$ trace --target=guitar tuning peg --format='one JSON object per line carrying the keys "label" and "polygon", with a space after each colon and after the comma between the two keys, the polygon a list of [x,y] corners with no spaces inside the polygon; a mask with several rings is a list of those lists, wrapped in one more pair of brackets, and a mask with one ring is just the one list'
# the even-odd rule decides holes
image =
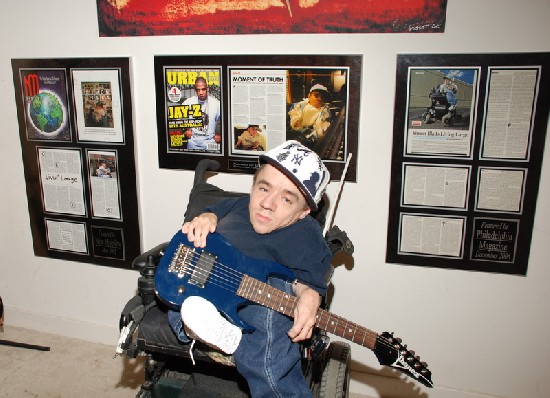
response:
{"label": "guitar tuning peg", "polygon": [[402,339],[400,338],[395,338],[395,339],[400,345],[402,343]]}
{"label": "guitar tuning peg", "polygon": [[429,365],[425,362],[421,362],[421,363],[426,369],[428,366]]}
{"label": "guitar tuning peg", "polygon": [[420,357],[419,356],[415,356],[416,360],[420,361]]}
{"label": "guitar tuning peg", "polygon": [[413,350],[409,350],[409,353],[413,356],[415,356],[415,351]]}

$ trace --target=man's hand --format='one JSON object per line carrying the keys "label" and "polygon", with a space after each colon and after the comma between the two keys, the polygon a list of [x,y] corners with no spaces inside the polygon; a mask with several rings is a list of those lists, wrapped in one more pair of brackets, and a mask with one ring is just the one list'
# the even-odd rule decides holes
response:
{"label": "man's hand", "polygon": [[194,218],[189,222],[184,223],[181,229],[183,233],[187,235],[188,240],[193,243],[195,247],[202,248],[206,246],[206,240],[209,233],[213,233],[216,229],[217,225],[217,217],[214,213],[206,212],[201,214]]}
{"label": "man's hand", "polygon": [[294,325],[287,333],[293,342],[297,342],[309,339],[312,335],[313,329],[315,326],[317,312],[321,303],[321,297],[318,292],[312,289],[308,286],[298,282],[294,286],[294,292],[296,293],[298,300],[294,314]]}

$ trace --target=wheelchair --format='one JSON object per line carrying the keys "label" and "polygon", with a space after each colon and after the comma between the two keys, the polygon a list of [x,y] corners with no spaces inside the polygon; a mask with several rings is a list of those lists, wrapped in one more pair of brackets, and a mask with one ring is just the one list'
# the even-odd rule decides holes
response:
{"label": "wheelchair", "polygon": [[[237,371],[232,356],[214,350],[198,341],[192,347],[179,341],[168,324],[167,307],[156,297],[154,286],[155,270],[169,242],[165,242],[135,258],[132,267],[140,272],[136,295],[128,301],[121,313],[119,325],[121,335],[116,352],[132,358],[145,355],[145,379],[136,398],[192,398],[196,397],[221,398],[245,398],[250,396],[246,381]],[[301,344],[302,360],[302,369],[315,398],[339,398],[348,396],[349,370],[351,351],[349,344],[342,342],[331,342],[324,331],[318,330],[310,340]],[[219,162],[203,158],[197,166],[187,208],[184,217],[184,221],[190,220],[201,212],[207,206],[226,198],[241,196],[245,194],[224,190],[207,182],[207,174],[219,170]],[[327,234],[326,240],[333,255],[340,251],[349,254],[353,253],[353,244],[337,226],[333,226]],[[322,202],[316,214],[312,214],[321,225],[325,223]],[[326,309],[328,305],[325,301],[321,306]]]}

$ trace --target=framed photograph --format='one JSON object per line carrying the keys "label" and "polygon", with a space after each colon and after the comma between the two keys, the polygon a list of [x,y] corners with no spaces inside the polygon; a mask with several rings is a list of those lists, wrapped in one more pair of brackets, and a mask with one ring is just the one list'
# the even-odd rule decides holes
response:
{"label": "framed photograph", "polygon": [[258,166],[258,156],[287,140],[297,140],[312,149],[320,156],[331,173],[331,179],[339,179],[349,156],[353,154],[346,176],[347,181],[356,181],[357,150],[359,134],[358,129],[362,57],[346,55],[274,56],[155,56],[159,164],[162,168],[193,169],[201,158],[210,157],[220,163],[220,172],[253,173]]}
{"label": "framed photograph", "polygon": [[120,92],[120,71],[116,69],[72,69],[72,73],[76,120],[79,141],[118,143],[124,143],[124,136],[122,115],[122,100]]}
{"label": "framed photograph", "polygon": [[548,96],[540,95],[550,88],[550,53],[508,53],[504,54],[400,54],[397,59],[393,148],[386,258],[388,263],[522,275],[527,275],[530,248],[550,106]]}

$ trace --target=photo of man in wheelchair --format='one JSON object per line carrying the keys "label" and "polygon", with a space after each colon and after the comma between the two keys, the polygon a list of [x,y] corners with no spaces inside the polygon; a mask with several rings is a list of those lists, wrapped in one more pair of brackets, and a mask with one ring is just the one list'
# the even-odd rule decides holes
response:
{"label": "photo of man in wheelchair", "polygon": [[[189,296],[183,300],[180,308],[167,305],[159,291],[163,286],[153,283],[155,270],[168,245],[160,245],[134,261],[142,276],[138,284],[140,293],[128,303],[121,316],[122,335],[118,350],[131,357],[146,352],[146,380],[138,397],[194,396],[277,397],[347,396],[349,344],[332,342],[327,354],[327,336],[315,330],[317,312],[323,301],[332,269],[331,262],[334,252],[346,247],[350,253],[354,248],[342,231],[335,239],[328,240],[323,236],[322,223],[310,215],[319,214],[321,199],[330,180],[329,172],[316,153],[296,141],[287,141],[260,156],[260,165],[253,178],[250,194],[228,193],[202,181],[202,173],[197,166],[194,190],[191,194],[188,210],[180,233],[196,248],[204,248],[213,234],[219,234],[243,255],[255,260],[277,263],[294,275],[292,279],[266,275],[266,284],[297,298],[296,305],[290,317],[261,305],[249,303],[238,307],[238,316],[249,328],[243,331],[221,315],[211,302],[224,302],[226,298]],[[206,362],[210,379],[198,384],[201,362]],[[226,377],[228,370],[219,368],[220,363],[234,365],[238,371]],[[177,369],[179,380],[167,382],[170,367]],[[182,371],[183,363],[194,362],[198,364]],[[192,196],[201,190],[198,200]],[[163,382],[172,387],[160,387]]]}

